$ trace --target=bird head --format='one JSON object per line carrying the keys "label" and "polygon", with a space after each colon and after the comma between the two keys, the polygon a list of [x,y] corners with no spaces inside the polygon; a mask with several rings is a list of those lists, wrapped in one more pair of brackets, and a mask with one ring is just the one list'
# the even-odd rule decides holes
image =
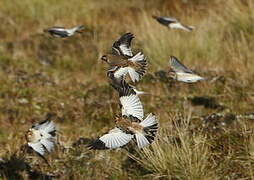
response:
{"label": "bird head", "polygon": [[47,29],[43,29],[44,34],[45,33],[48,33],[50,31]]}
{"label": "bird head", "polygon": [[29,129],[26,134],[25,136],[27,141],[30,142],[32,140],[33,136],[33,132],[32,131],[34,130],[30,129]]}
{"label": "bird head", "polygon": [[168,71],[168,76],[173,79],[176,79],[176,75],[175,71],[171,70]]}
{"label": "bird head", "polygon": [[108,62],[108,60],[107,55],[103,55],[101,58],[102,61]]}

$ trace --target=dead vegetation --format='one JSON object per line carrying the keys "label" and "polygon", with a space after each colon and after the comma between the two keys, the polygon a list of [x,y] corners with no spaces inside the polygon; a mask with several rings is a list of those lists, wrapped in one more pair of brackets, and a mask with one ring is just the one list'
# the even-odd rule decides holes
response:
{"label": "dead vegetation", "polygon": [[[18,0],[10,1],[5,0],[0,2],[1,37],[0,42],[0,147],[0,174],[3,179],[158,179],[254,179],[254,138],[252,113],[254,113],[254,62],[254,40],[254,3],[250,0],[231,0],[227,1],[217,0],[209,2],[199,0],[183,1],[162,0],[156,1],[123,1],[103,0],[98,2],[89,0],[59,1]],[[159,118],[161,128],[157,140],[149,147],[139,152],[131,146],[121,150],[111,151],[90,151],[82,145],[72,146],[81,138],[96,138],[113,126],[113,116],[120,112],[117,93],[108,85],[105,74],[107,66],[98,60],[104,52],[109,52],[113,41],[126,31],[135,34],[134,49],[141,50],[147,56],[149,64],[148,74],[137,84],[137,88],[150,93],[141,97],[142,102],[146,107],[146,112],[154,112]],[[41,159],[32,154],[22,156],[19,149],[25,142],[24,134],[33,123],[43,119],[48,112],[56,115],[54,121],[59,127],[59,143],[53,153],[47,156],[50,166],[46,165]],[[206,81],[191,85],[175,82],[167,78],[168,60],[170,55],[174,55],[199,74],[207,78]],[[54,25],[71,26],[83,24],[88,28],[85,33],[66,39],[51,38],[42,33],[43,29]],[[174,16],[197,28],[192,33],[170,30],[162,26],[151,18],[153,14]]]}

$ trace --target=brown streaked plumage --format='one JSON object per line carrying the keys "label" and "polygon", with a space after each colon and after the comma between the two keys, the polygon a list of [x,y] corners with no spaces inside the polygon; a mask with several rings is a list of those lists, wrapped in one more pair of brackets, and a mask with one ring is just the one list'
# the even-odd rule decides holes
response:
{"label": "brown streaked plumage", "polygon": [[120,117],[116,117],[115,121],[116,123],[116,127],[108,132],[108,133],[95,140],[87,146],[91,149],[96,149],[100,150],[105,149],[114,149],[119,148],[124,146],[128,143],[134,138],[139,148],[142,148],[152,143],[157,133],[158,129],[158,122],[155,116],[151,113],[143,120],[141,121],[133,121],[131,117],[124,116]]}
{"label": "brown streaked plumage", "polygon": [[128,74],[133,82],[139,81],[144,75],[146,73],[147,67],[147,63],[145,58],[143,54],[139,53],[134,56],[130,58],[129,58],[125,56],[108,54],[107,55],[103,55],[101,59],[109,64],[109,71],[113,72],[114,73],[114,77],[119,78],[124,77]]}
{"label": "brown streaked plumage", "polygon": [[145,56],[140,52],[135,55],[133,55],[131,48],[131,42],[134,37],[135,36],[131,33],[125,33],[125,34],[121,36],[118,40],[113,43],[112,50],[112,54],[107,54],[102,56],[100,60],[106,61],[109,66],[109,71],[113,72],[114,73],[114,77],[119,78],[124,78],[128,73],[130,77],[130,78],[133,82],[137,82],[138,81],[143,77],[146,72],[147,68],[147,62]]}

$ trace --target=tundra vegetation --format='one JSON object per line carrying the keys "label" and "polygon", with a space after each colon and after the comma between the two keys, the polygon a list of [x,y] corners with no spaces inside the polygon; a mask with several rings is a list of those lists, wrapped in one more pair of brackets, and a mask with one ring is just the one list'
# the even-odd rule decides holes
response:
{"label": "tundra vegetation", "polygon": [[[125,1],[103,0],[99,1],[85,0],[60,1],[54,0],[1,0],[0,5],[0,123],[0,174],[3,179],[96,179],[194,179],[254,179],[254,55],[254,0],[215,0],[211,1],[197,0],[174,1],[170,0],[129,0]],[[103,54],[110,51],[113,42],[126,32],[132,32],[135,36],[132,45],[135,53],[141,51],[148,57],[148,72],[140,82],[136,84],[137,88],[149,94],[140,97],[145,109],[145,113],[152,112],[157,115],[160,123],[159,133],[152,145],[142,150],[138,150],[131,144],[121,150],[99,151],[88,150],[84,145],[92,138],[97,138],[114,126],[114,116],[120,113],[118,93],[108,84],[106,76],[107,65],[99,59]],[[49,113],[53,115],[53,120],[58,126],[58,143],[54,151],[46,157],[50,166],[34,153],[28,153],[23,157],[22,145],[26,143],[24,135],[33,123],[43,120]],[[168,59],[172,55],[177,57],[185,64],[207,80],[193,84],[185,84],[168,79]],[[62,26],[71,27],[82,24],[86,27],[83,33],[64,39],[50,37],[43,33],[43,29],[53,26]],[[153,19],[152,15],[174,16],[184,24],[196,26],[193,32],[167,29]]]}

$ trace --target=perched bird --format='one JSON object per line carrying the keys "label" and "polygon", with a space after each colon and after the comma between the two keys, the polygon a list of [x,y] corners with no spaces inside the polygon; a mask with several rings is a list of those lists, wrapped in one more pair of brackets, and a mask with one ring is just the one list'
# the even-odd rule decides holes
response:
{"label": "perched bird", "polygon": [[43,157],[43,155],[47,152],[51,152],[56,142],[56,129],[55,125],[51,120],[47,119],[39,123],[37,123],[30,128],[26,134],[27,145],[30,147],[37,153],[41,156]]}
{"label": "perched bird", "polygon": [[132,52],[130,46],[132,38],[133,40],[133,35],[129,33],[128,33],[126,34],[125,34],[118,40],[113,44],[112,50],[112,54],[102,55],[101,59],[109,64],[109,71],[113,72],[115,78],[119,78],[124,77],[128,74],[134,83],[138,81],[143,77],[146,72],[147,68],[147,62],[145,56],[140,52],[135,55],[132,55]]}
{"label": "perched bird", "polygon": [[169,61],[170,67],[174,70],[169,72],[169,76],[174,79],[178,81],[184,82],[187,83],[193,83],[202,80],[204,80],[204,78],[196,74],[191,70],[186,67],[181,63],[180,62],[176,57],[172,56],[171,56]]}
{"label": "perched bird", "polygon": [[48,33],[53,36],[55,37],[64,38],[69,37],[75,34],[76,32],[81,33],[81,31],[85,28],[82,24],[81,26],[77,26],[73,28],[68,29],[63,27],[53,27],[46,29],[44,29],[44,32]]}
{"label": "perched bird", "polygon": [[168,28],[175,29],[180,29],[190,32],[195,28],[192,26],[187,26],[180,23],[177,19],[171,17],[155,16],[151,16],[155,19],[161,24],[168,27]]}
{"label": "perched bird", "polygon": [[118,88],[119,92],[120,100],[122,107],[122,112],[121,116],[117,116],[115,119],[116,127],[108,132],[108,133],[90,143],[89,146],[92,149],[115,149],[123,146],[130,142],[134,138],[136,141],[139,148],[142,148],[152,143],[155,137],[158,130],[158,122],[155,115],[151,113],[143,120],[144,116],[143,107],[137,95],[133,89],[128,86],[124,86],[126,87]]}

